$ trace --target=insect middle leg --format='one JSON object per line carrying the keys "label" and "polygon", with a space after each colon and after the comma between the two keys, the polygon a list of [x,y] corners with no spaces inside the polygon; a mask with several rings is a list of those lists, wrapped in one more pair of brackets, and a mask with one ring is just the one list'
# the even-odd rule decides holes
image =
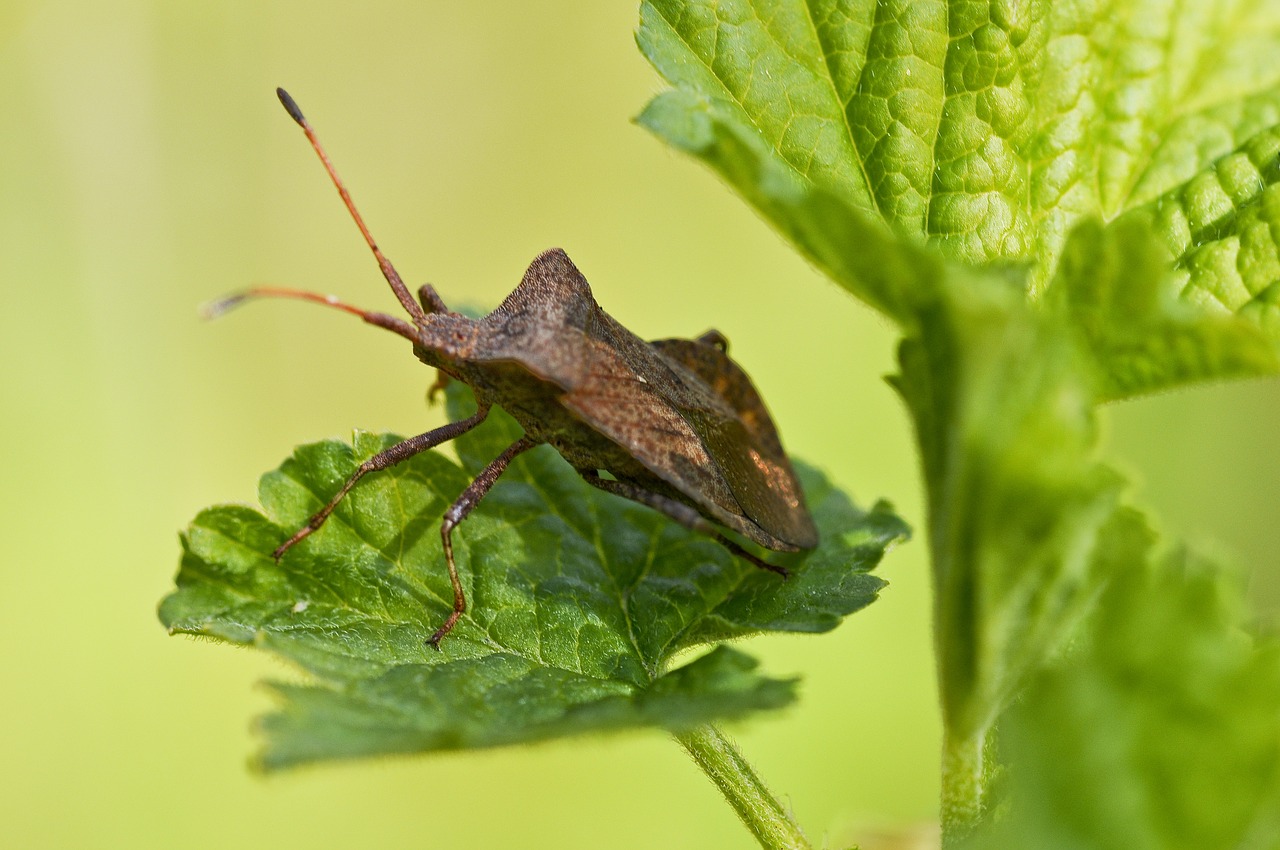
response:
{"label": "insect middle leg", "polygon": [[437,370],[436,378],[428,388],[426,395],[428,404],[433,405],[440,401],[441,394],[444,393],[448,386],[452,381],[451,377],[445,372],[441,370]]}
{"label": "insect middle leg", "polygon": [[448,571],[454,596],[453,610],[444,623],[427,641],[438,650],[441,639],[450,632],[466,609],[466,598],[455,565],[451,537],[452,530],[465,519],[487,493],[505,470],[514,457],[538,444],[526,437],[522,437],[506,449],[483,470],[477,476],[445,513],[441,528],[441,536]]}
{"label": "insect middle leg", "polygon": [[350,490],[368,473],[383,470],[415,455],[461,435],[484,421],[489,411],[489,405],[480,405],[473,416],[448,424],[403,441],[375,455],[362,463],[331,500],[303,526],[273,552],[273,557],[278,561],[289,548],[307,537],[320,527]]}
{"label": "insect middle leg", "polygon": [[628,482],[601,478],[594,470],[578,470],[583,478],[591,485],[606,492],[632,500],[661,512],[685,527],[713,538],[733,554],[763,569],[779,574],[785,579],[790,577],[790,572],[784,567],[764,561],[719,532],[716,527],[693,508],[679,501]]}

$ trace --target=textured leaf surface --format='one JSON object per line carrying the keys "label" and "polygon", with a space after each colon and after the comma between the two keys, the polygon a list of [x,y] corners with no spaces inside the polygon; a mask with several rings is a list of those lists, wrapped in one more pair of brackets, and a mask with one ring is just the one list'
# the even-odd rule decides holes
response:
{"label": "textured leaf surface", "polygon": [[[1280,336],[1272,306],[1280,299],[1280,227],[1272,226],[1280,112],[1280,17],[1274,4],[1249,0],[1049,3],[1044,0],[1010,3],[795,0],[652,0],[643,4],[638,42],[652,63],[675,87],[652,102],[638,118],[646,128],[710,165],[801,250],[842,285],[900,321],[911,321],[900,292],[886,292],[883,275],[869,270],[883,240],[836,240],[882,221],[903,236],[925,239],[955,261],[1025,263],[1027,292],[1038,297],[1055,277],[1069,233],[1084,220],[1112,221],[1131,211],[1168,245],[1179,265],[1175,284],[1160,284],[1194,307],[1180,313],[1173,298],[1152,302],[1179,315],[1148,317],[1189,330],[1184,357],[1199,357],[1211,378],[1240,374],[1241,360],[1229,356],[1216,373],[1214,345],[1250,348],[1252,341],[1224,341],[1222,329],[1190,329],[1191,319],[1233,312],[1250,319],[1274,343]],[[1104,372],[1165,371],[1153,356],[1135,362],[1132,348]],[[1126,392],[1159,389],[1161,382],[1126,382]],[[860,251],[871,257],[855,263],[843,255]],[[1251,358],[1253,372],[1276,369]]]}
{"label": "textured leaf surface", "polygon": [[[949,723],[963,735],[984,728],[1102,586],[1092,572],[1111,562],[1098,547],[1122,492],[1122,479],[1095,463],[1094,404],[1195,381],[1277,371],[1267,315],[1277,253],[1265,215],[1277,160],[1267,104],[1280,76],[1262,57],[1275,57],[1280,21],[1258,3],[1216,2],[1187,7],[1163,0],[1134,3],[953,3],[654,0],[643,5],[639,43],[674,88],[651,102],[639,122],[714,168],[807,256],[847,289],[898,320],[905,332],[900,386],[916,422],[929,493],[942,689]],[[785,69],[807,81],[780,99],[752,99]],[[1246,241],[1258,256],[1247,264],[1209,260]],[[1252,276],[1228,301],[1221,293],[1228,272]],[[926,241],[948,259],[984,263],[987,271],[965,270],[930,252]],[[1243,55],[1222,49],[1249,34]]]}
{"label": "textured leaf surface", "polygon": [[1203,311],[1177,296],[1181,274],[1170,272],[1171,256],[1145,223],[1136,218],[1125,218],[1106,229],[1091,220],[1080,225],[1068,240],[1050,295],[1054,308],[1062,311],[1083,342],[1096,369],[1099,396],[1103,400],[1119,399],[1207,380],[1249,376],[1278,371],[1276,350],[1256,323],[1224,311]]}
{"label": "textured leaf surface", "polygon": [[[455,552],[471,608],[437,653],[425,643],[453,604],[439,538],[439,518],[475,474],[520,434],[514,422],[497,412],[480,428],[456,441],[461,466],[432,451],[362,482],[342,503],[322,530],[273,563],[270,552],[334,493],[359,462],[395,442],[390,435],[357,434],[354,447],[333,441],[301,447],[279,470],[263,477],[260,494],[265,513],[239,506],[215,507],[198,516],[186,534],[177,591],[162,603],[160,617],[170,630],[261,647],[294,662],[315,676],[312,683],[275,686],[283,708],[265,720],[264,764],[273,767],[317,759],[507,744],[593,730],[648,725],[677,728],[785,705],[792,697],[793,683],[760,676],[749,657],[723,646],[673,670],[673,657],[684,650],[762,631],[822,632],[875,599],[884,582],[868,574],[889,547],[906,536],[906,526],[883,503],[864,513],[809,466],[800,471],[824,543],[808,555],[781,557],[796,573],[788,582],[730,556],[723,548],[646,508],[589,488],[550,448],[539,448],[517,459],[485,501],[454,534]],[[467,391],[450,388],[452,413],[461,415]]]}
{"label": "textured leaf surface", "polygon": [[1230,313],[1249,319],[1273,339],[1280,335],[1280,322],[1275,307],[1280,269],[1280,255],[1275,234],[1280,230],[1280,131],[1272,127],[1253,136],[1239,148],[1215,162],[1213,167],[1134,212],[1136,216],[1151,218],[1177,260],[1178,281],[1188,300],[1213,313]]}

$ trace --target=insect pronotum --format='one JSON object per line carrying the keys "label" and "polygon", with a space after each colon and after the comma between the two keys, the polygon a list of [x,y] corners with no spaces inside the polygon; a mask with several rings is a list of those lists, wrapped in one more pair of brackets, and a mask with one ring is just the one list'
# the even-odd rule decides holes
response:
{"label": "insect pronotum", "polygon": [[444,513],[440,536],[454,598],[451,613],[428,640],[436,649],[466,610],[466,597],[454,561],[451,534],[486,494],[514,458],[538,444],[550,444],[592,486],[658,510],[683,525],[715,539],[735,555],[787,578],[787,569],[762,560],[719,531],[718,524],[776,552],[814,548],[819,539],[798,482],[768,412],[745,372],[727,354],[727,340],[714,330],[694,339],[641,340],[604,312],[594,300],[588,283],[561,249],[550,249],[535,259],[514,291],[491,313],[478,321],[449,310],[431,285],[422,285],[416,301],[372,237],[306,118],[287,92],[277,89],[282,104],[310,141],[409,319],[356,308],[332,296],[278,287],[257,287],[217,301],[207,312],[215,316],[252,297],[279,297],[309,300],[350,313],[409,340],[418,359],[439,371],[440,381],[458,380],[472,387],[478,407],[473,415],[403,441],[364,461],[325,505],[273,552],[277,560],[318,529],[360,479],[456,437],[479,425],[495,405],[505,409],[525,431],[482,471]]}

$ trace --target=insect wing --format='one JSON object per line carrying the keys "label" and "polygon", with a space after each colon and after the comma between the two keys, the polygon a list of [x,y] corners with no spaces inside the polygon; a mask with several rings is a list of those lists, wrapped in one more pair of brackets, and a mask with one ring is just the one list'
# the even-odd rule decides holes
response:
{"label": "insect wing", "polygon": [[[648,345],[637,339],[642,347],[639,352],[621,353],[612,345],[597,339],[589,340],[579,381],[559,398],[560,404],[596,432],[610,439],[643,469],[665,482],[717,521],[769,546],[775,542],[752,522],[733,496],[732,490],[697,430],[671,401],[672,396],[688,390],[672,380],[669,368]],[[626,478],[625,469],[610,468],[612,473]],[[650,361],[648,369],[636,369],[646,358]]]}
{"label": "insect wing", "polygon": [[689,340],[644,341],[609,316],[595,302],[588,283],[562,250],[553,249],[537,257],[516,289],[482,324],[488,331],[471,356],[478,362],[514,364],[561,390],[556,401],[587,426],[619,446],[618,467],[609,470],[625,478],[625,465],[647,469],[648,485],[655,476],[710,518],[765,546],[783,551],[814,547],[818,537],[797,482],[767,411],[745,373],[714,344]]}
{"label": "insect wing", "polygon": [[[814,547],[818,537],[793,472],[777,439],[776,430],[746,377],[722,352],[707,344],[683,340],[665,341],[667,351],[635,338],[641,349],[623,353],[617,349],[622,341],[605,332],[606,342],[594,339],[588,362],[599,364],[582,375],[583,380],[561,398],[561,403],[600,433],[627,449],[633,458],[715,520],[770,548],[786,551]],[[702,379],[698,369],[726,365],[732,368],[727,398]],[[709,349],[711,361],[690,365],[685,362],[702,353],[685,345]],[[619,357],[632,366],[631,372],[620,371],[612,360]],[[730,399],[738,399],[749,420],[742,421]],[[601,320],[620,329],[602,313]]]}
{"label": "insect wing", "polygon": [[781,444],[776,427],[749,377],[721,348],[705,342],[681,339],[653,341],[652,346],[663,357],[683,366],[698,376],[715,395],[732,409],[735,415],[729,418],[711,416],[705,408],[681,410],[723,472],[736,500],[753,520],[771,535],[798,548],[811,548],[817,544],[818,536],[793,468]]}

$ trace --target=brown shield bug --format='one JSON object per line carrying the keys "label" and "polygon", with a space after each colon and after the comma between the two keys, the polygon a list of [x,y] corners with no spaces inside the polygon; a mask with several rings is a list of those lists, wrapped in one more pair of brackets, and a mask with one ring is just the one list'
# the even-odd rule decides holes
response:
{"label": "brown shield bug", "polygon": [[787,570],[757,557],[717,530],[717,523],[773,551],[797,551],[815,547],[819,539],[798,482],[768,412],[745,372],[728,356],[726,339],[713,330],[695,339],[641,340],[599,308],[585,279],[563,251],[553,248],[535,259],[514,291],[491,313],[478,321],[449,310],[430,284],[420,288],[417,302],[373,239],[305,117],[285,90],[276,92],[292,119],[302,127],[410,320],[353,307],[333,297],[290,289],[259,287],[223,299],[208,308],[211,316],[253,297],[299,298],[341,309],[409,340],[418,359],[438,370],[442,381],[455,379],[472,387],[478,408],[473,415],[408,439],[364,461],[323,508],[273,552],[276,559],[319,528],[345,495],[365,476],[461,435],[481,423],[495,404],[508,412],[526,432],[477,476],[444,514],[440,535],[454,595],[453,611],[428,641],[437,648],[466,609],[466,600],[453,559],[451,532],[476,506],[516,456],[538,444],[550,444],[590,485],[656,509],[688,528],[709,535],[742,559],[786,577]]}

